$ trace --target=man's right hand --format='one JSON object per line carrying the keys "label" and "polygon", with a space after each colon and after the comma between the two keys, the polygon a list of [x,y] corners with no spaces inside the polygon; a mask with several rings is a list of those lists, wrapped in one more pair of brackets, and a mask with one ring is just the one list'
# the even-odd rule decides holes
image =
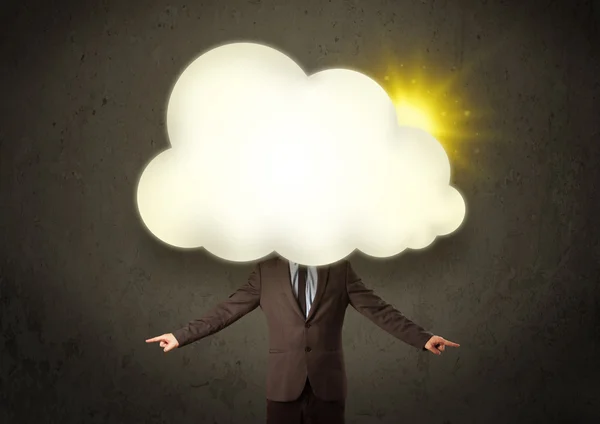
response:
{"label": "man's right hand", "polygon": [[179,343],[172,333],[169,333],[146,340],[147,343],[160,342],[160,346],[163,348],[164,352],[167,352],[178,347]]}

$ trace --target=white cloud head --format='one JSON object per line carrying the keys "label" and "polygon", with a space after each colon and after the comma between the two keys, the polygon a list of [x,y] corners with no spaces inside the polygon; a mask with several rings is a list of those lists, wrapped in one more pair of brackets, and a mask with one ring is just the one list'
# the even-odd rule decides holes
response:
{"label": "white cloud head", "polygon": [[383,88],[364,74],[347,69],[329,69],[308,76],[292,59],[271,47],[250,43],[233,43],[215,48],[200,56],[187,67],[176,82],[168,103],[167,126],[171,147],[154,158],[143,171],[138,185],[137,202],[141,218],[152,234],[167,244],[183,248],[203,247],[213,254],[227,260],[244,262],[259,259],[274,251],[295,262],[313,265],[323,265],[338,261],[357,249],[371,256],[389,257],[408,249],[421,249],[431,244],[436,237],[456,231],[465,217],[465,203],[458,191],[450,185],[450,164],[444,149],[433,136],[422,130],[398,125],[395,107]]}

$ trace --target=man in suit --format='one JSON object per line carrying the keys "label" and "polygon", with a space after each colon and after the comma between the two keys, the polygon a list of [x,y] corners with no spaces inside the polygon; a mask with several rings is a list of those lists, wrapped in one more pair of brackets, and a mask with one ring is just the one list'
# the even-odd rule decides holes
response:
{"label": "man in suit", "polygon": [[269,354],[266,387],[268,424],[344,424],[345,400],[347,393],[346,375],[342,347],[342,328],[346,309],[349,304],[391,335],[418,349],[428,350],[439,356],[446,346],[455,347],[459,345],[432,334],[410,320],[364,285],[347,260],[320,267],[303,266],[275,256],[256,264],[245,284],[202,317],[171,333],[149,339],[147,343],[158,342],[165,352],[184,346],[222,330],[259,306],[265,314],[269,330]]}

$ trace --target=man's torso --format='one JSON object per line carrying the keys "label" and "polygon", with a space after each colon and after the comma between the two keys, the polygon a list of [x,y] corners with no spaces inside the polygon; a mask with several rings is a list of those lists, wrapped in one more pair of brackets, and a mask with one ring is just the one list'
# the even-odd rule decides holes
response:
{"label": "man's torso", "polygon": [[288,262],[280,258],[274,258],[260,263],[261,280],[261,291],[260,306],[266,317],[269,333],[269,354],[267,384],[267,395],[269,399],[282,401],[296,399],[301,394],[307,375],[316,395],[324,400],[334,400],[346,398],[346,378],[342,347],[342,330],[345,314],[349,301],[345,285],[345,267],[343,262],[324,267],[317,267],[314,298],[306,320],[302,315],[292,283],[293,276]]}

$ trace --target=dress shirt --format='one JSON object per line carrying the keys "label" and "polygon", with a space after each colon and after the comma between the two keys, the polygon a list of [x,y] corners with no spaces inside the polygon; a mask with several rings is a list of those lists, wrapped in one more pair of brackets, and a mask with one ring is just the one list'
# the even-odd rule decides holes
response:
{"label": "dress shirt", "polygon": [[[315,297],[318,280],[317,275],[317,271],[316,267],[310,266],[307,267],[306,284],[306,294],[305,292],[306,300],[306,318],[308,315]],[[297,299],[298,297],[298,286],[299,282],[298,279],[299,275],[298,274],[299,264],[294,262],[289,261],[290,277],[294,294]]]}

